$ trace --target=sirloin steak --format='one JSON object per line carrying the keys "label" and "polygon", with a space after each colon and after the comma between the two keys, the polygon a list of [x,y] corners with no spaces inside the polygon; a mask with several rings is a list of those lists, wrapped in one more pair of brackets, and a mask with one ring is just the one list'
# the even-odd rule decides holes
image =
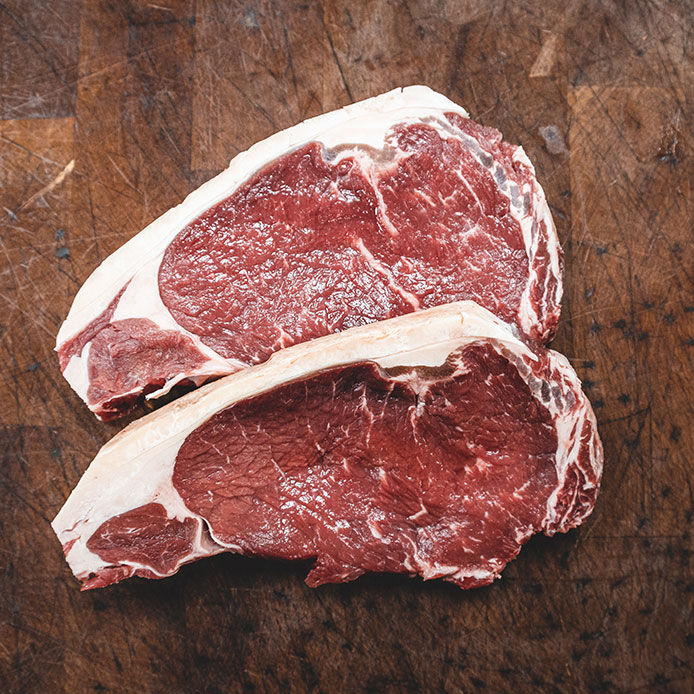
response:
{"label": "sirloin steak", "polygon": [[307,579],[309,585],[352,580],[365,572],[398,572],[451,581],[465,589],[491,583],[534,532],[553,534],[579,525],[592,511],[602,473],[602,451],[593,412],[568,361],[558,353],[523,343],[505,324],[473,302],[459,302],[344,331],[282,350],[266,362],[219,380],[130,425],[101,449],[53,523],[68,562],[84,589],[106,586],[131,576],[158,578],[174,574],[182,564],[224,551],[278,558],[317,560]]}
{"label": "sirloin steak", "polygon": [[463,108],[424,86],[396,90],[306,121],[273,136],[236,157],[225,171],[201,187],[106,259],[82,286],[56,339],[61,369],[69,383],[99,417],[106,420],[132,409],[142,395],[159,396],[179,382],[196,384],[262,362],[278,349],[332,333],[449,302],[471,298],[514,326],[529,340],[545,343],[552,337],[559,317],[561,292],[561,252],[547,203],[523,149],[503,142],[499,132],[469,120]]}

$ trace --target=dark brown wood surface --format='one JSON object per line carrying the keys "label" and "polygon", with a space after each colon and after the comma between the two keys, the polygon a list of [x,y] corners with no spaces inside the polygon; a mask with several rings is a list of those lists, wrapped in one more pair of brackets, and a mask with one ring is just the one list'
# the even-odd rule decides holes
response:
{"label": "dark brown wood surface", "polygon": [[[3,361],[0,419],[0,692],[452,691],[690,692],[694,689],[693,393],[692,74],[694,5],[686,0],[638,0],[618,2],[349,1],[287,2],[189,0],[49,2],[14,0],[0,4],[0,352]],[[61,378],[53,348],[56,331],[81,283],[108,254],[256,141],[307,117],[401,85],[424,82],[462,104],[481,122],[501,129],[507,140],[521,143],[534,162],[553,211],[566,258],[564,314],[554,347],[570,356],[595,407],[605,448],[604,486],[593,515],[583,527],[563,537],[533,539],[493,587],[465,593],[447,584],[387,576],[367,576],[352,584],[309,590],[302,581],[307,565],[221,556],[189,566],[165,582],[133,580],[103,591],[80,593],[48,524],[99,448],[123,425],[98,423]]]}

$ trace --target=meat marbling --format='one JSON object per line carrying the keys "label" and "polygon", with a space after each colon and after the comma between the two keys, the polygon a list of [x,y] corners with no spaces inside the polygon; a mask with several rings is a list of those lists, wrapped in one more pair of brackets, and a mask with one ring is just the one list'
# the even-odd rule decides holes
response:
{"label": "meat marbling", "polygon": [[306,581],[311,585],[352,580],[365,572],[398,572],[448,580],[466,589],[491,583],[533,533],[565,531],[581,523],[593,509],[602,471],[602,451],[593,412],[568,361],[558,353],[520,341],[509,326],[473,302],[459,302],[348,330],[282,350],[265,362],[212,383],[130,425],[102,448],[52,524],[71,567],[84,589],[106,586],[131,576],[158,578],[174,574],[182,564],[224,551],[278,558],[317,560]]}
{"label": "meat marbling", "polygon": [[534,341],[547,342],[556,328],[561,294],[561,253],[547,203],[523,149],[503,142],[499,132],[471,121],[462,108],[426,87],[407,87],[319,116],[275,135],[236,157],[230,166],[107,258],[82,286],[56,340],[62,372],[74,389],[98,416],[107,420],[131,409],[144,394],[154,398],[182,381],[197,384],[260,362],[280,348],[349,328],[453,301],[472,299],[489,309]]}

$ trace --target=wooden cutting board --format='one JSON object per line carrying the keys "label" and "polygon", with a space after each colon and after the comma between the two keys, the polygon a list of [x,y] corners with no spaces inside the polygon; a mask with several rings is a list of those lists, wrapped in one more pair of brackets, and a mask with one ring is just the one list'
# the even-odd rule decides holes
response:
{"label": "wooden cutting board", "polygon": [[[478,2],[473,0],[276,2],[191,0],[51,2],[16,0],[0,5],[0,183],[0,347],[4,363],[0,415],[0,688],[12,692],[495,691],[693,691],[694,642],[692,354],[694,318],[692,208],[692,3],[688,2]],[[310,116],[411,82],[427,84],[466,106],[475,118],[525,146],[548,196],[565,252],[566,285],[561,326],[554,347],[570,356],[596,409],[605,448],[604,488],[589,522],[563,537],[533,539],[494,586],[466,593],[446,584],[388,576],[366,576],[354,583],[311,590],[301,582],[308,566],[222,555],[190,566],[165,582],[133,580],[103,591],[80,593],[48,524],[98,449],[123,425],[98,423],[63,381],[52,349],[56,332],[80,284],[106,256],[254,142]]]}

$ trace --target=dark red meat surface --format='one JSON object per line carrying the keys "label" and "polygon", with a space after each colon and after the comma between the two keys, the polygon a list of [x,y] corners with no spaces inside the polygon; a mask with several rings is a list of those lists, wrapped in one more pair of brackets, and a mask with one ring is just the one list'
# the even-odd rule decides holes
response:
{"label": "dark red meat surface", "polygon": [[[468,141],[441,135],[434,127],[421,124],[396,127],[394,144],[382,154],[369,151],[342,156],[313,142],[271,163],[228,198],[210,209],[178,234],[165,252],[159,275],[160,295],[177,322],[223,356],[253,364],[264,360],[278,348],[340,330],[453,301],[473,299],[508,322],[515,323],[531,269],[519,223],[509,212],[509,199],[501,193],[488,164],[496,160],[508,176],[521,182],[533,174],[512,159],[515,148],[502,142],[499,133],[451,113],[450,122],[476,139],[477,159]],[[541,322],[530,337],[545,339],[554,332],[559,307],[540,307]],[[549,264],[545,247],[534,260],[532,272]],[[551,286],[538,287],[538,293],[556,287],[557,278],[543,277]]]}
{"label": "dark red meat surface", "polygon": [[[558,485],[556,466],[557,437],[550,413],[535,399],[513,365],[488,344],[474,344],[451,356],[445,367],[387,375],[374,365],[338,368],[285,386],[222,410],[186,438],[175,461],[172,483],[194,518],[202,519],[218,546],[249,554],[290,559],[317,559],[307,581],[311,585],[352,580],[365,572],[401,572],[448,579],[466,588],[490,583],[532,533],[542,530],[550,496]],[[86,582],[85,588],[105,585],[126,576],[173,573],[193,548],[191,521],[171,520],[155,502],[104,522],[88,541],[88,548],[115,566]],[[118,561],[135,561],[141,568],[118,567]]]}
{"label": "dark red meat surface", "polygon": [[[158,270],[158,295],[176,322],[229,362],[227,371],[217,363],[212,371],[219,376],[265,360],[277,349],[341,330],[449,302],[471,298],[514,326],[533,342],[546,342],[553,335],[558,319],[561,272],[555,235],[531,168],[514,156],[518,149],[502,141],[499,132],[452,113],[435,124],[422,122],[393,127],[383,150],[346,145],[331,150],[314,141],[276,158],[178,233],[164,252]],[[196,373],[207,359],[184,332],[161,329],[131,305],[126,314],[135,317],[113,326],[110,322],[123,290],[105,312],[59,349],[62,368],[90,344],[84,380],[90,381],[82,396],[101,418],[108,419],[132,408],[141,396],[175,379],[206,380]],[[529,221],[532,250],[527,248],[518,215]],[[153,358],[151,346],[155,343],[168,355],[161,363]]]}

